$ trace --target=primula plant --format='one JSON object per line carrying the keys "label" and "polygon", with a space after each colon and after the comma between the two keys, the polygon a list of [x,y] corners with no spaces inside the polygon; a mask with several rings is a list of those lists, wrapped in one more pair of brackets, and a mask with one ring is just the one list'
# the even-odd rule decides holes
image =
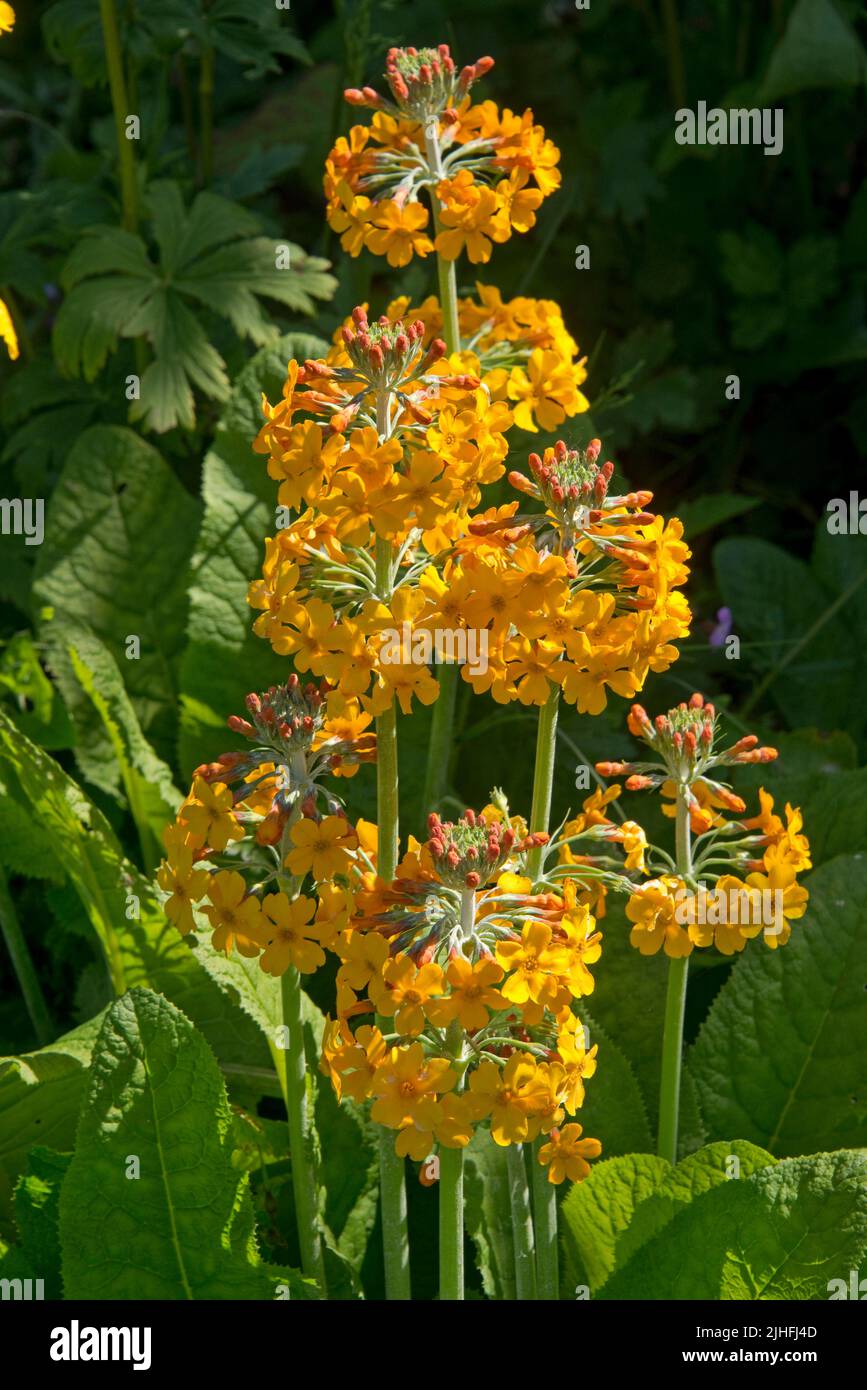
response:
{"label": "primula plant", "polygon": [[[35,497],[4,499],[2,544],[12,557],[0,593],[0,916],[12,989],[0,1012],[27,1025],[0,1063],[0,1280],[45,1282],[46,1298],[152,1300],[709,1300],[849,1297],[867,1257],[867,1124],[856,1036],[864,1040],[861,820],[821,787],[828,768],[856,756],[841,715],[861,685],[819,719],[814,687],[837,669],[820,633],[860,601],[863,570],[819,535],[809,571],[781,551],[737,572],[722,541],[711,575],[705,533],[760,506],[760,469],[749,498],[685,485],[713,384],[667,366],[652,332],[636,347],[620,317],[620,281],[656,280],[653,262],[678,223],[671,211],[603,295],[613,346],[599,329],[598,281],[577,298],[548,261],[601,216],[616,233],[591,247],[594,269],[678,162],[667,147],[638,179],[650,131],[630,86],[625,131],[602,72],[580,148],[562,151],[489,55],[467,62],[447,45],[389,47],[383,60],[368,4],[340,4],[343,99],[332,111],[336,30],[232,4],[60,4],[45,15],[47,48],[82,94],[50,155],[39,95],[0,116],[35,126],[43,192],[0,190],[0,332],[12,384],[0,412],[12,429],[0,466]],[[746,693],[730,671],[747,615],[758,678]],[[694,439],[673,446],[664,429],[673,398],[689,400]],[[735,440],[759,428],[744,406],[718,448],[736,477]],[[729,305],[680,333],[678,351],[720,332]],[[803,621],[790,642],[773,593],[778,572]],[[557,112],[565,73],[554,61],[533,101]],[[676,43],[665,76],[683,106],[683,56]],[[0,2],[0,44],[18,36],[22,19]],[[741,297],[759,298],[755,257],[738,274]],[[621,161],[631,170],[629,195],[598,172]],[[774,279],[780,301],[797,300],[794,266]],[[841,775],[855,806],[865,794],[854,765]]]}

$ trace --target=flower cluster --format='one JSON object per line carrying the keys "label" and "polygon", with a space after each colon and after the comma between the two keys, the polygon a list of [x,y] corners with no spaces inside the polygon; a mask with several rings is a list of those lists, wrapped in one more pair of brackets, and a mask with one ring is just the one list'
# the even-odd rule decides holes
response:
{"label": "flower cluster", "polygon": [[[559,306],[553,301],[520,296],[504,302],[497,287],[476,283],[476,296],[461,297],[458,302],[459,346],[449,362],[450,368],[477,375],[492,403],[508,402],[516,426],[529,432],[556,429],[563,421],[587,410],[589,403],[580,389],[586,378],[586,359],[580,358],[578,345],[566,329]],[[391,320],[409,318],[423,323],[425,345],[444,332],[443,314],[438,299],[432,295],[415,308],[405,296],[390,303],[385,314]]]}
{"label": "flower cluster", "polygon": [[[761,787],[759,814],[745,818],[746,804],[719,775],[719,769],[772,762],[777,755],[773,748],[760,746],[756,735],[746,735],[729,746],[721,746],[720,720],[714,706],[695,693],[688,702],[651,721],[642,706],[634,705],[628,719],[629,730],[647,746],[654,758],[623,762],[599,762],[595,768],[602,778],[624,777],[627,791],[658,790],[667,801],[664,811],[674,817],[679,802],[683,805],[686,854],[680,851],[677,861],[636,834],[631,824],[596,826],[592,834],[619,841],[633,857],[627,868],[640,870],[646,880],[637,884],[626,882],[619,891],[629,891],[626,913],[632,925],[630,941],[643,954],[690,955],[694,948],[714,946],[726,956],[744,950],[747,941],[760,935],[772,950],[789,940],[792,922],[804,916],[809,895],[797,876],[812,866],[800,811],[787,804],[784,819],[774,811],[774,798]],[[616,784],[605,793],[613,803],[621,789]]]}
{"label": "flower cluster", "polygon": [[[596,1140],[577,1141],[576,1125],[557,1126],[583,1104],[585,1080],[596,1070],[596,1047],[589,1048],[571,1002],[593,991],[591,967],[601,956],[601,939],[587,906],[579,903],[568,881],[552,891],[536,891],[526,872],[526,856],[549,837],[528,834],[522,821],[510,817],[501,797],[479,815],[469,811],[453,824],[431,814],[426,844],[411,843],[391,883],[367,872],[355,886],[347,927],[333,945],[342,960],[338,975],[338,1016],[325,1030],[322,1064],[337,1094],[373,1100],[373,1120],[396,1131],[396,1152],[422,1160],[435,1145],[464,1148],[478,1123],[488,1122],[494,1142],[505,1146],[548,1134],[551,1140],[540,1155],[554,1183],[579,1172],[577,1163],[600,1152]],[[352,1024],[374,1011],[378,1023]]]}
{"label": "flower cluster", "polygon": [[[372,718],[322,685],[302,685],[294,674],[281,686],[247,697],[247,718],[231,716],[228,727],[250,741],[250,751],[232,751],[195,770],[191,789],[164,835],[166,854],[157,874],[167,916],[184,935],[208,920],[215,950],[255,958],[266,973],[281,976],[291,965],[306,974],[325,962],[324,950],[339,924],[339,895],[331,886],[355,862],[370,828],[350,826],[338,796],[323,783],[326,775],[351,776],[361,762],[375,758],[375,736],[367,731]],[[308,876],[316,886],[318,900],[301,893]]]}
{"label": "flower cluster", "polygon": [[[373,109],[370,126],[353,125],[347,137],[340,137],[328,156],[324,181],[329,225],[341,235],[341,247],[354,257],[365,247],[395,266],[404,266],[416,255],[423,257],[435,250],[444,260],[455,260],[464,250],[473,264],[489,261],[493,245],[534,227],[538,206],[560,185],[559,152],[527,109],[520,115],[488,101],[473,105],[468,94],[473,83],[494,65],[487,57],[458,71],[446,45],[433,49],[393,49],[388,53],[386,78],[392,98],[385,98],[372,88],[350,89],[344,94],[351,105]],[[429,210],[419,199],[424,189],[433,200],[435,225],[431,227]]]}
{"label": "flower cluster", "polygon": [[[425,627],[436,606],[426,591],[440,592],[442,566],[449,549],[467,530],[469,509],[478,502],[481,485],[502,476],[507,446],[503,433],[513,422],[506,404],[494,404],[475,376],[440,369],[444,345],[435,338],[425,347],[422,323],[386,319],[372,325],[359,307],[327,359],[291,364],[282,402],[267,411],[256,449],[268,455],[268,472],[279,481],[278,501],[285,510],[303,509],[267,542],[262,578],[250,588],[250,605],[262,611],[253,628],[281,654],[292,656],[297,670],[328,679],[345,698],[363,697],[366,709],[378,715],[396,698],[407,713],[414,697],[431,704],[440,688],[427,667],[407,653],[385,660],[381,650],[393,631]],[[377,557],[380,540],[389,543],[386,565]],[[314,417],[294,421],[296,411]]]}
{"label": "flower cluster", "polygon": [[601,445],[594,439],[585,451],[569,450],[561,440],[541,457],[530,455],[531,479],[514,471],[509,480],[520,492],[542,503],[544,511],[519,514],[517,502],[487,511],[470,521],[467,537],[457,545],[461,566],[452,573],[452,598],[467,626],[490,629],[488,668],[480,674],[465,668],[463,674],[477,691],[488,690],[496,701],[543,705],[555,684],[580,711],[595,714],[605,708],[607,688],[629,699],[641,689],[650,671],[665,671],[679,654],[672,642],[688,633],[690,611],[678,588],[686,581],[688,552],[679,520],[664,521],[644,510],[652,499],[650,492],[609,493],[613,464],[596,465]]}

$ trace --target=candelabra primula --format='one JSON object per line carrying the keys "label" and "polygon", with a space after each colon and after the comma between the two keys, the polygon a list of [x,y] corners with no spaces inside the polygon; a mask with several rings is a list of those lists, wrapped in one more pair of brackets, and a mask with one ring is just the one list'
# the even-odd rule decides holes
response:
{"label": "candelabra primula", "polygon": [[[464,250],[472,263],[488,262],[494,245],[535,226],[537,207],[560,186],[559,152],[528,109],[519,115],[488,100],[474,105],[468,94],[473,84],[494,66],[489,56],[458,70],[445,43],[435,48],[389,50],[385,77],[391,93],[388,99],[371,87],[346,90],[345,97],[352,106],[374,111],[369,125],[353,125],[347,138],[340,136],[327,158],[324,182],[329,225],[341,235],[342,249],[357,257],[364,247],[396,266],[404,266],[416,255],[423,257],[434,251],[446,261],[454,261]],[[420,195],[434,197],[435,225]]]}
{"label": "candelabra primula", "polygon": [[629,699],[641,689],[649,673],[665,671],[679,655],[672,643],[689,631],[690,611],[679,587],[686,582],[688,551],[679,520],[664,521],[646,510],[653,497],[647,490],[614,495],[608,492],[614,464],[597,465],[601,444],[594,439],[585,451],[569,450],[561,440],[541,457],[530,454],[531,478],[513,470],[508,479],[519,492],[544,505],[544,511],[519,514],[517,502],[485,512],[469,521],[468,535],[455,546],[462,567],[461,612],[467,625],[490,630],[487,670],[478,674],[465,667],[463,676],[477,691],[488,690],[496,701],[545,706],[554,685],[583,713],[599,714],[606,706],[608,689]]}
{"label": "candelabra primula", "polygon": [[[325,962],[323,947],[334,936],[339,918],[326,886],[349,869],[365,829],[349,825],[341,799],[324,778],[353,776],[361,762],[375,758],[375,734],[367,731],[372,719],[323,684],[302,684],[294,673],[284,685],[247,697],[247,718],[231,716],[228,727],[251,743],[249,752],[231,751],[195,770],[191,789],[165,833],[166,856],[158,872],[158,884],[165,894],[165,913],[183,935],[196,928],[195,906],[212,927],[212,944],[217,951],[256,958],[266,974],[283,975],[291,964],[301,973],[310,973]],[[308,875],[318,889],[316,900],[300,891]]]}
{"label": "candelabra primula", "polygon": [[[339,1095],[373,1099],[373,1120],[396,1131],[396,1153],[423,1160],[436,1144],[450,1150],[467,1146],[477,1125],[487,1122],[493,1141],[502,1146],[521,1144],[542,1134],[554,1136],[544,1163],[575,1138],[557,1136],[559,1123],[583,1104],[585,1080],[596,1070],[596,1047],[587,1050],[583,1028],[571,1005],[594,988],[589,966],[599,960],[601,939],[587,906],[578,903],[568,884],[537,893],[525,870],[528,853],[548,840],[492,805],[478,815],[470,811],[453,824],[431,814],[427,843],[411,845],[390,883],[368,872],[355,889],[348,924],[333,946],[342,959],[338,975],[338,1016],[325,1030],[322,1065]],[[393,1033],[363,1022],[353,1034],[352,1024],[375,1010],[381,1020],[393,1020]],[[550,1181],[562,1181],[563,1163],[550,1162]],[[585,1158],[599,1152],[597,1141],[583,1141]]]}
{"label": "candelabra primula", "polygon": [[[423,324],[383,318],[373,325],[359,306],[326,359],[291,364],[282,402],[273,409],[265,404],[266,422],[254,447],[269,456],[268,472],[279,481],[278,502],[287,509],[305,508],[266,543],[263,577],[250,588],[250,605],[263,610],[254,627],[279,653],[292,656],[297,670],[327,677],[346,698],[362,697],[367,710],[379,715],[396,697],[407,714],[415,697],[427,704],[436,699],[440,685],[407,651],[397,660],[381,657],[385,636],[408,625],[423,629],[436,607],[420,581],[425,576],[428,589],[444,571],[451,546],[467,530],[469,510],[479,501],[481,486],[503,475],[511,413],[504,402],[495,403],[475,375],[442,369],[444,344],[435,338],[425,347]],[[294,423],[296,411],[313,417]],[[381,542],[388,546],[384,574]]]}

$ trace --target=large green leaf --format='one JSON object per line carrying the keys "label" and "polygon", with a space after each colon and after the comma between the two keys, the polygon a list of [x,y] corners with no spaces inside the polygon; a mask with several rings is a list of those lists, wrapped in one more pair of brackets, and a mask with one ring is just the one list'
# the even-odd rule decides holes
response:
{"label": "large green leaf", "polygon": [[115,763],[116,775],[122,784],[128,806],[138,831],[144,868],[153,872],[162,855],[162,832],[177,810],[182,797],[173,784],[171,769],[156,754],[142,733],[135,711],[124,686],[118,666],[108,649],[92,633],[82,632],[70,640],[68,649],[73,672],[109,740]]}
{"label": "large green leaf", "polygon": [[564,1256],[562,1283],[564,1297],[573,1297],[577,1286],[585,1283],[593,1292],[604,1283],[614,1266],[614,1254],[618,1238],[627,1229],[637,1207],[660,1188],[671,1168],[667,1161],[648,1152],[614,1158],[594,1164],[586,1181],[571,1186],[560,1208],[560,1216]]}
{"label": "large green leaf", "polygon": [[319,355],[326,344],[309,336],[289,335],[275,347],[261,350],[240,374],[204,462],[202,488],[204,515],[191,567],[189,636],[181,667],[182,715],[180,762],[185,772],[226,749],[225,719],[242,708],[244,695],[286,677],[286,662],[275,656],[268,643],[251,633],[254,614],[247,604],[247,591],[263,560],[265,536],[274,531],[276,489],[266,470],[263,457],[252,452],[251,444],[262,424],[261,393],[279,398],[289,358]]}
{"label": "large green leaf", "polygon": [[717,1185],[686,1204],[607,1281],[598,1296],[605,1299],[694,1300],[827,1300],[829,1280],[849,1277],[849,1270],[858,1269],[867,1248],[867,1159],[862,1154],[844,1151],[785,1160],[742,1178]]}
{"label": "large green leaf", "polygon": [[[178,695],[177,671],[186,623],[185,588],[188,562],[199,514],[199,508],[155,450],[127,428],[97,426],[85,432],[72,448],[48,509],[45,543],[40,549],[34,592],[35,600],[53,609],[53,616],[41,626],[51,661],[68,702],[81,704],[81,692],[69,660],[68,636],[82,627],[93,631],[124,672],[124,682],[144,735],[164,760],[172,758]],[[84,770],[91,764],[101,782],[106,759],[113,757],[110,738],[104,731],[89,738],[82,753]],[[140,640],[140,656],[127,655],[131,636]]]}
{"label": "large green leaf", "polygon": [[862,85],[867,79],[867,56],[857,36],[833,0],[798,0],[790,14],[782,37],[772,52],[768,69],[758,97],[759,102],[773,102],[781,97],[805,90]]}
{"label": "large green leaf", "polygon": [[[263,1265],[258,1254],[246,1174],[239,1175],[232,1163],[234,1136],[230,1107],[215,1059],[194,1025],[167,1000],[146,990],[135,988],[109,1008],[94,1053],[89,1084],[83,1100],[75,1153],[61,1192],[60,1219],[64,1289],[67,1298],[162,1299],[265,1299],[274,1297],[279,1284],[289,1282],[290,1273]],[[300,1290],[301,1278],[293,1273],[291,1282]]]}
{"label": "large green leaf", "polygon": [[751,943],[718,995],[690,1055],[690,1069],[699,1088],[701,1109],[712,1139],[736,1133],[782,1156],[804,1153],[818,1148],[867,1146],[867,1096],[864,1085],[864,1059],[867,1054],[867,1012],[864,993],[867,980],[867,855],[858,854],[829,861],[809,877],[810,900],[805,918],[794,924],[791,940],[777,951],[766,950],[760,942]]}
{"label": "large green leaf", "polygon": [[81,790],[45,752],[29,742],[0,711],[0,766],[10,794],[20,807],[26,807],[53,854],[58,875],[65,876],[75,890],[103,952],[117,993],[138,983],[160,991],[195,1018],[200,1029],[225,1063],[267,1069],[270,1057],[255,1025],[198,962],[191,948],[165,919],[153,886],[125,860],[108,822]]}
{"label": "large green leaf", "polygon": [[581,1123],[586,1134],[600,1139],[605,1156],[646,1151],[653,1147],[644,1099],[633,1069],[622,1051],[595,1022],[583,1007],[580,1011],[583,1024],[589,1033],[590,1045],[599,1044],[597,1070],[586,1086],[584,1106],[575,1117]]}
{"label": "large green leaf", "polygon": [[464,1202],[465,1227],[475,1245],[476,1261],[486,1295],[495,1300],[514,1300],[516,1296],[515,1279],[515,1260],[512,1236],[512,1222],[506,1149],[493,1143],[488,1132],[478,1129],[465,1153]]}
{"label": "large green leaf", "polygon": [[856,737],[867,724],[867,712],[860,696],[863,655],[857,645],[847,640],[847,621],[857,621],[855,606],[860,585],[867,589],[867,566],[863,563],[843,594],[832,594],[806,564],[774,544],[755,538],[731,538],[720,542],[713,555],[723,601],[732,610],[734,630],[743,643],[741,660],[752,669],[770,677],[769,694],[792,726],[814,725],[824,730],[849,729]]}
{"label": "large green leaf", "polygon": [[666,1226],[681,1209],[702,1193],[727,1182],[738,1181],[773,1164],[775,1160],[765,1151],[743,1140],[726,1140],[709,1145],[686,1157],[674,1167],[670,1167],[655,1191],[641,1202],[628,1226],[618,1238],[614,1255],[614,1267],[621,1268],[642,1245]]}
{"label": "large green leaf", "polygon": [[12,1221],[12,1192],[18,1176],[26,1167],[28,1153],[32,1146],[42,1144],[63,1151],[72,1151],[81,1097],[93,1047],[103,1019],[98,1016],[39,1051],[15,1057],[0,1058],[0,1233],[14,1237]]}
{"label": "large green leaf", "polygon": [[203,311],[227,317],[236,333],[260,345],[277,340],[277,331],[264,312],[258,298],[270,298],[299,313],[313,314],[316,299],[329,299],[337,285],[324,260],[310,256],[295,244],[259,236],[259,221],[244,208],[208,191],[199,193],[187,211],[178,184],[163,179],[148,186],[147,202],[156,249],[154,259],[142,237],[112,226],[89,227],[73,249],[62,275],[67,294],[55,321],[53,341],[57,362],[63,373],[94,379],[121,338],[146,338],[153,355],[141,378],[139,395],[131,405],[130,415],[161,433],[178,425],[191,429],[195,422],[193,386],[215,399],[227,400],[231,388],[224,360],[212,343]]}

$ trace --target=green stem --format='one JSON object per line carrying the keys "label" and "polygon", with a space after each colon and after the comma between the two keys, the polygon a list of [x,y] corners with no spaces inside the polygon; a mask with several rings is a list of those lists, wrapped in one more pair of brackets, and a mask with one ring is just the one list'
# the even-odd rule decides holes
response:
{"label": "green stem", "polygon": [[122,225],[127,231],[134,232],[138,225],[138,190],[135,159],[132,143],[126,136],[126,121],[129,111],[117,14],[114,0],[100,0],[100,9],[103,37],[118,147],[122,210]]}
{"label": "green stem", "polygon": [[686,82],[679,21],[676,0],[662,0],[662,11],[666,42],[670,93],[677,110],[683,108],[686,101]]}
{"label": "green stem", "polygon": [[538,1150],[547,1141],[541,1136],[530,1149],[531,1177],[535,1226],[537,1297],[541,1300],[557,1300],[559,1296],[558,1225],[558,1212],[555,1186],[548,1181],[547,1170],[538,1160]]}
{"label": "green stem", "polygon": [[[688,956],[670,958],[664,1022],[657,1154],[675,1165],[677,1159],[679,1109],[684,1019],[687,988]],[[684,877],[692,875],[691,835],[688,804],[685,786],[678,787],[676,809],[676,862],[679,875]]]}
{"label": "green stem", "polygon": [[536,1300],[536,1270],[534,1248],[534,1233],[524,1155],[524,1145],[512,1144],[507,1147],[507,1166],[515,1261],[516,1296],[518,1300]]}
{"label": "green stem", "polygon": [[[537,1297],[549,1300],[557,1300],[559,1289],[558,1246],[558,1221],[556,1189],[547,1179],[546,1170],[538,1163],[535,1148],[530,1148],[535,1225]],[[539,712],[530,831],[548,831],[556,753],[557,725],[560,687],[552,683],[547,702]],[[534,880],[541,874],[544,845],[530,851],[527,868],[529,876]]]}
{"label": "green stem", "polygon": [[[386,1296],[389,1300],[406,1301],[411,1298],[405,1170],[405,1161],[394,1152],[394,1132],[381,1127],[379,1135],[380,1197],[383,1238]],[[399,782],[396,701],[391,704],[376,720],[377,744],[377,769],[378,875],[388,883],[396,872],[399,844]],[[393,552],[391,542],[378,537],[376,545],[377,594],[385,604],[390,600],[393,582]],[[379,403],[377,414],[380,437],[384,437],[387,427],[387,401]],[[390,1020],[377,1015],[376,1024],[384,1034],[390,1030]]]}
{"label": "green stem", "polygon": [[213,100],[215,73],[215,53],[213,48],[205,47],[201,55],[200,68],[199,93],[201,177],[202,185],[209,185],[213,176]]}
{"label": "green stem", "polygon": [[439,1186],[439,1245],[440,1301],[462,1301],[464,1297],[463,1187],[463,1150],[441,1148],[439,1155],[440,1163]]}
{"label": "green stem", "polygon": [[5,874],[0,867],[0,928],[18,981],[37,1041],[42,1047],[53,1041],[56,1034],[44,995],[20,925]]}
{"label": "green stem", "polygon": [[284,1050],[274,1048],[275,1062],[282,1085],[288,1120],[292,1178],[303,1274],[318,1281],[322,1296],[326,1296],[325,1267],[318,1211],[318,1200],[313,1139],[307,1095],[307,1071],[304,1048],[300,976],[296,968],[290,965],[281,980],[283,1023],[289,1046]]}
{"label": "green stem", "polygon": [[[456,664],[445,664],[438,673],[440,692],[433,711],[423,798],[423,809],[426,814],[435,808],[447,789],[453,739],[456,698],[459,672]],[[450,354],[460,349],[460,337],[456,280],[456,261],[446,261],[437,253],[436,258],[440,305],[443,317],[443,338]],[[425,145],[429,166],[436,177],[441,178],[443,173],[437,123],[431,120],[425,128]],[[434,189],[430,193],[435,232],[440,230],[440,203]]]}
{"label": "green stem", "polygon": [[[556,741],[560,688],[552,682],[547,702],[540,710],[538,721],[530,831],[548,831],[556,753]],[[535,879],[541,871],[544,846],[540,846],[529,853],[527,866],[528,874]]]}
{"label": "green stem", "polygon": [[438,809],[441,800],[447,790],[453,738],[456,701],[459,677],[459,665],[446,662],[438,669],[439,695],[433,707],[422,806],[424,815]]}

